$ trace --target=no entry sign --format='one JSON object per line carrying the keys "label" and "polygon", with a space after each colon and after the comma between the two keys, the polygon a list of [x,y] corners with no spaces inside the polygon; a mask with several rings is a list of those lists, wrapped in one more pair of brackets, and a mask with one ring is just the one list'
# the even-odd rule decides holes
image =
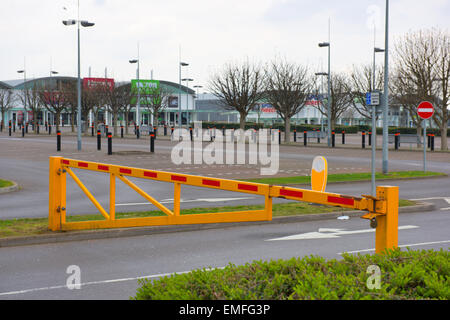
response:
{"label": "no entry sign", "polygon": [[434,109],[433,105],[429,102],[425,101],[425,102],[420,103],[417,109],[418,115],[420,118],[424,119],[428,119],[432,117],[434,113]]}

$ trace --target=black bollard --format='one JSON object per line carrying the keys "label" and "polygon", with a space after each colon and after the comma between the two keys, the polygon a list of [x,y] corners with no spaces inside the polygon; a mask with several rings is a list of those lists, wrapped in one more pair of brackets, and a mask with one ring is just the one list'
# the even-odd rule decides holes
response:
{"label": "black bollard", "polygon": [[430,147],[431,151],[434,151],[434,139],[435,135],[433,134],[431,134],[431,146]]}
{"label": "black bollard", "polygon": [[193,141],[193,134],[192,127],[189,128],[190,132],[190,140]]}
{"label": "black bollard", "polygon": [[294,142],[297,142],[297,132],[295,128],[294,131]]}
{"label": "black bollard", "polygon": [[40,123],[36,124],[36,129],[38,135],[40,132],[39,133],[40,129],[40,125],[39,124]]}
{"label": "black bollard", "polygon": [[140,133],[139,126],[136,126],[136,136],[138,140],[140,137]]}
{"label": "black bollard", "polygon": [[431,144],[431,134],[427,134],[427,148],[430,148]]}
{"label": "black bollard", "polygon": [[99,130],[97,130],[97,150],[101,150],[101,131]]}
{"label": "black bollard", "polygon": [[150,152],[153,153],[154,153],[154,147],[155,135],[153,131],[150,135]]}
{"label": "black bollard", "polygon": [[156,140],[157,132],[157,126],[154,126],[153,128],[154,136],[155,134],[155,138]]}
{"label": "black bollard", "polygon": [[307,132],[308,131],[304,130],[303,138],[304,142],[304,145],[306,148],[307,144]]}
{"label": "black bollard", "polygon": [[336,134],[334,130],[332,130],[331,135],[331,147],[334,148],[335,146],[335,138]]}
{"label": "black bollard", "polygon": [[57,132],[57,151],[61,151],[61,133],[59,129]]}
{"label": "black bollard", "polygon": [[91,136],[94,137],[94,126],[92,123],[91,130]]}
{"label": "black bollard", "polygon": [[398,150],[399,146],[399,143],[400,133],[396,133],[394,139],[395,146],[395,150]]}
{"label": "black bollard", "polygon": [[371,146],[372,134],[371,130],[370,132],[369,130],[369,146]]}
{"label": "black bollard", "polygon": [[362,131],[362,148],[365,149],[365,135],[366,135],[365,131]]}
{"label": "black bollard", "polygon": [[279,128],[278,133],[279,137],[278,135],[279,140],[279,144],[281,144],[281,131]]}
{"label": "black bollard", "polygon": [[342,131],[342,144],[345,145],[345,131]]}
{"label": "black bollard", "polygon": [[105,137],[108,137],[109,129],[108,125],[105,125]]}
{"label": "black bollard", "polygon": [[124,136],[124,128],[122,124],[121,126],[121,138],[125,137]]}
{"label": "black bollard", "polygon": [[167,125],[164,125],[164,136],[167,136]]}
{"label": "black bollard", "polygon": [[10,137],[12,132],[10,131],[12,130],[11,119],[9,122],[9,135]]}
{"label": "black bollard", "polygon": [[51,135],[52,127],[51,123],[50,125],[49,123],[48,130],[48,134]]}
{"label": "black bollard", "polygon": [[107,135],[108,139],[108,155],[112,155],[112,135],[109,131]]}
{"label": "black bollard", "polygon": [[25,135],[25,129],[23,125],[22,126],[22,137],[26,136]]}

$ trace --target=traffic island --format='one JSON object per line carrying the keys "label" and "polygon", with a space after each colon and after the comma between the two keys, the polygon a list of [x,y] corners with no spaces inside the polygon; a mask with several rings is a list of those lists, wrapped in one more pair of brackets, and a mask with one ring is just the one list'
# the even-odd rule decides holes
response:
{"label": "traffic island", "polygon": [[0,194],[2,194],[17,191],[19,190],[19,187],[17,183],[13,181],[6,180],[0,179]]}

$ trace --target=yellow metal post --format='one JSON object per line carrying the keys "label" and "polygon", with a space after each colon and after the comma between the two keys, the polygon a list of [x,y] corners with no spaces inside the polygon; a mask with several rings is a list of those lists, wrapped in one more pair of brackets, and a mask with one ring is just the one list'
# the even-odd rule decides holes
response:
{"label": "yellow metal post", "polygon": [[109,207],[110,205],[109,212],[109,216],[110,220],[115,220],[115,195],[116,191],[115,175],[112,173],[110,173],[110,200]]}
{"label": "yellow metal post", "polygon": [[272,220],[272,197],[270,195],[266,195],[265,198],[265,211],[267,220],[270,221]]}
{"label": "yellow metal post", "polygon": [[377,198],[381,199],[386,201],[386,214],[377,216],[376,238],[375,251],[378,254],[387,249],[392,249],[398,247],[398,212],[399,192],[399,188],[395,186],[379,186],[377,189]]}
{"label": "yellow metal post", "polygon": [[173,210],[174,216],[179,216],[180,214],[180,209],[181,191],[181,184],[179,183],[174,183],[174,206]]}
{"label": "yellow metal post", "polygon": [[66,184],[65,173],[61,167],[61,157],[50,157],[49,160],[49,223],[49,229],[53,231],[61,230],[61,223],[65,223],[66,197]]}

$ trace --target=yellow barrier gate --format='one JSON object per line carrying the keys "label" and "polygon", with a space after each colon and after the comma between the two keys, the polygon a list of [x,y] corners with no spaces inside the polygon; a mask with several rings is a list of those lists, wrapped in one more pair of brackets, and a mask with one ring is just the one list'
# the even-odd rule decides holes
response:
{"label": "yellow barrier gate", "polygon": [[[370,219],[372,227],[376,227],[376,252],[380,253],[386,248],[393,248],[398,246],[398,187],[384,186],[377,187],[377,198],[369,196],[356,197],[318,191],[223,179],[158,171],[57,157],[50,157],[49,186],[49,229],[53,231],[110,228],[169,225],[219,223],[228,222],[259,221],[272,221],[272,198],[279,198],[341,207],[360,210],[369,211],[361,218]],[[186,185],[259,195],[265,197],[265,206],[263,210],[181,215],[180,210],[181,185]],[[116,219],[115,212],[116,178],[122,181],[167,215],[160,217],[130,218]],[[66,222],[66,177],[68,173],[103,216],[104,220],[73,222]],[[105,210],[70,168],[75,168],[106,173],[110,175],[110,186],[109,213]],[[169,209],[148,194],[126,177],[132,177],[174,183],[174,203],[173,210]]]}

